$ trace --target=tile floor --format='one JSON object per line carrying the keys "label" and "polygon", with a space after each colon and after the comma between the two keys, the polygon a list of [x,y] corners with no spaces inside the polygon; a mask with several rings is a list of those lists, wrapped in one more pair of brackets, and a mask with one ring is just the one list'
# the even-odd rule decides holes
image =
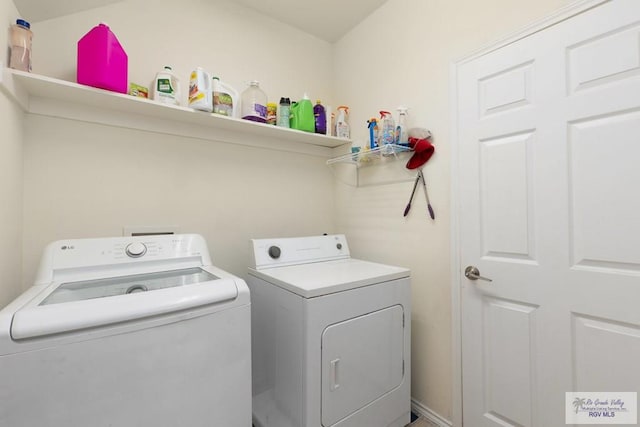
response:
{"label": "tile floor", "polygon": [[411,423],[408,427],[437,427],[436,425],[425,419],[420,418],[415,421]]}

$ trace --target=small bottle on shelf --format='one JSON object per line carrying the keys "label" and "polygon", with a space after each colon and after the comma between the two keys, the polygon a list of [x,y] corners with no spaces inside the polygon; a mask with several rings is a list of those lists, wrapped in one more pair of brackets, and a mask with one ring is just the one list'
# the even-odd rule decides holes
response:
{"label": "small bottle on shelf", "polygon": [[281,97],[280,99],[279,106],[277,114],[277,126],[288,128],[290,127],[290,107],[291,103],[290,98]]}
{"label": "small bottle on shelf", "polygon": [[326,112],[324,107],[321,103],[321,100],[317,100],[315,105],[313,109],[314,113],[315,123],[315,133],[322,134],[326,134],[327,121]]}
{"label": "small bottle on shelf", "polygon": [[22,71],[31,72],[32,67],[31,60],[32,40],[33,34],[30,28],[30,23],[21,19],[17,19],[15,24],[11,26],[10,35],[11,44],[10,49],[10,57],[9,66],[10,68]]}

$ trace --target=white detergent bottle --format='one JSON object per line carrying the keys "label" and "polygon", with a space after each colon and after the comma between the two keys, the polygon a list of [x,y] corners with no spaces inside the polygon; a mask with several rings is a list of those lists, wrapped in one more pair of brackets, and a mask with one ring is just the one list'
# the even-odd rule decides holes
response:
{"label": "white detergent bottle", "polygon": [[197,110],[208,112],[212,112],[213,108],[212,95],[211,78],[210,74],[201,67],[197,67],[190,75],[189,92],[188,102],[190,108]]}
{"label": "white detergent bottle", "polygon": [[213,113],[227,116],[237,118],[239,117],[239,96],[237,91],[233,89],[230,85],[220,80],[219,77],[213,77],[212,81],[213,101]]}
{"label": "white detergent bottle", "polygon": [[179,80],[172,71],[171,67],[165,66],[163,70],[157,73],[152,90],[153,92],[153,100],[172,105],[180,105],[180,87]]}
{"label": "white detergent bottle", "polygon": [[408,108],[403,106],[397,107],[398,115],[398,121],[396,129],[395,142],[396,144],[406,146],[408,145],[407,120],[407,116]]}

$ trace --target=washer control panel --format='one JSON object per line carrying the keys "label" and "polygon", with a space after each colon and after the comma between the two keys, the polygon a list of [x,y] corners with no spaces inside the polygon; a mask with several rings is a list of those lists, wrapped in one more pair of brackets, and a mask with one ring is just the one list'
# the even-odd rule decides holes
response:
{"label": "washer control panel", "polygon": [[92,268],[99,268],[112,265],[126,264],[130,265],[147,262],[176,264],[182,262],[190,262],[202,265],[212,265],[205,240],[202,236],[195,234],[183,234],[180,235],[144,236],[89,239],[73,239],[57,241],[48,245],[43,256],[38,275],[44,281],[49,281],[56,271]]}
{"label": "washer control panel", "polygon": [[144,256],[147,251],[147,247],[144,243],[140,242],[134,242],[126,246],[125,251],[126,255],[127,255],[132,258],[138,258]]}
{"label": "washer control panel", "polygon": [[295,238],[269,239],[256,239],[251,241],[252,247],[253,263],[252,267],[257,269],[293,265],[332,260],[345,259],[350,257],[348,246],[344,235],[325,235],[321,236],[315,236]]}

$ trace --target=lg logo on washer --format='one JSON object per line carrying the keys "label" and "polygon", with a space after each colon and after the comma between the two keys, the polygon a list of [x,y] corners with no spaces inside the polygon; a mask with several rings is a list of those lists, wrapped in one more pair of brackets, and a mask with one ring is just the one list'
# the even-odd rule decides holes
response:
{"label": "lg logo on washer", "polygon": [[63,245],[62,247],[61,245],[61,250],[72,250],[76,248],[72,245]]}

